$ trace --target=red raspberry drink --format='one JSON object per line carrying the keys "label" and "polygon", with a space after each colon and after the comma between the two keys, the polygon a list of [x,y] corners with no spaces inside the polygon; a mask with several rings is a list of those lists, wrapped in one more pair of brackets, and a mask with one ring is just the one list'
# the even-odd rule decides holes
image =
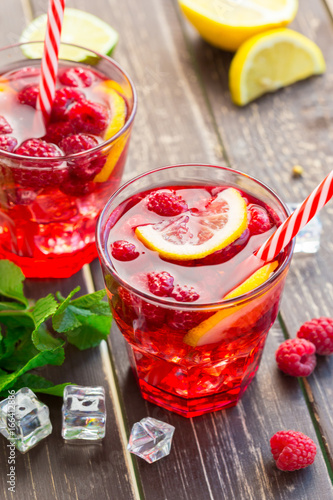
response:
{"label": "red raspberry drink", "polygon": [[[91,65],[60,60],[55,96],[49,122],[44,124],[40,113],[36,112],[40,66],[40,61],[23,59],[20,45],[2,49],[3,58],[11,61],[1,71],[0,86],[0,258],[7,258],[19,265],[27,277],[69,277],[97,256],[94,235],[96,220],[106,201],[120,183],[126,158],[132,124],[136,109],[136,98],[134,88],[125,73],[111,59],[86,50],[86,57],[90,57]],[[82,49],[71,47],[73,59],[78,51],[82,56]]]}
{"label": "red raspberry drink", "polygon": [[[292,252],[292,245],[273,262],[267,264],[249,277],[249,271],[244,263],[287,216],[286,208],[273,192],[259,182],[239,172],[220,167],[197,165],[184,165],[161,169],[143,175],[124,185],[109,201],[100,218],[97,229],[98,248],[111,309],[117,324],[128,343],[131,363],[144,398],[187,417],[193,416],[235,405],[250,383],[257,371],[268,331],[276,318],[280,299]],[[231,284],[236,274],[244,277],[240,285]]]}

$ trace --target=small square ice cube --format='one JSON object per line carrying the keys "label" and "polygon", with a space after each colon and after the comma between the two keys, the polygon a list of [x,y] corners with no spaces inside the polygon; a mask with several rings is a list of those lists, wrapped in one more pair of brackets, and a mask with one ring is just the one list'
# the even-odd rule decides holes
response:
{"label": "small square ice cube", "polygon": [[138,422],[133,425],[127,449],[132,453],[144,459],[149,463],[152,463],[168,455],[170,452],[173,435],[175,427],[171,425],[153,418],[151,417],[147,417]]}
{"label": "small square ice cube", "polygon": [[20,452],[25,453],[52,432],[52,426],[49,417],[49,409],[45,404],[38,400],[36,396],[28,387],[21,389],[15,393],[9,395],[9,397],[0,403],[0,432],[9,440],[14,443],[16,447]]}
{"label": "small square ice cube", "polygon": [[64,391],[64,400],[62,410],[62,418],[63,422],[62,429],[62,437],[67,440],[99,440],[105,437],[106,410],[105,407],[105,392],[103,387],[87,387],[68,385]]}

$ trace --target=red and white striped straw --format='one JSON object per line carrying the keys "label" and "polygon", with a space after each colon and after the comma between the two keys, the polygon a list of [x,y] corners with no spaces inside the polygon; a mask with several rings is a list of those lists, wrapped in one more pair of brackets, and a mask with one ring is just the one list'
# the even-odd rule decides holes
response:
{"label": "red and white striped straw", "polygon": [[39,87],[39,92],[36,109],[42,112],[45,122],[47,122],[50,116],[55,93],[56,82],[58,67],[58,58],[62,25],[65,6],[65,0],[50,0],[48,12],[46,32],[44,44],[43,58],[41,64],[41,69]]}
{"label": "red and white striped straw", "polygon": [[281,225],[259,249],[255,253],[256,257],[265,262],[269,262],[273,260],[288,244],[298,233],[321,209],[333,196],[333,169],[330,173],[304,201]]}

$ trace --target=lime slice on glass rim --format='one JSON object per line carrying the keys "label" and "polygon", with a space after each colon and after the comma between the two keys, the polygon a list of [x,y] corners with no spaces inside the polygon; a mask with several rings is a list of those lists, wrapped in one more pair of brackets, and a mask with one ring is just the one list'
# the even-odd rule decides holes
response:
{"label": "lime slice on glass rim", "polygon": [[[87,12],[71,8],[66,8],[65,10],[61,36],[61,42],[73,44],[81,46],[86,46],[88,41],[89,49],[105,55],[110,55],[117,43],[119,37],[117,32],[109,25],[97,17]],[[45,37],[47,14],[43,14],[32,21],[23,31],[19,40],[21,43],[26,42],[42,41]],[[59,58],[73,60],[79,62],[91,62],[93,53],[63,45],[60,48]],[[41,58],[43,53],[43,44],[31,44],[21,48],[26,58],[35,59]]]}

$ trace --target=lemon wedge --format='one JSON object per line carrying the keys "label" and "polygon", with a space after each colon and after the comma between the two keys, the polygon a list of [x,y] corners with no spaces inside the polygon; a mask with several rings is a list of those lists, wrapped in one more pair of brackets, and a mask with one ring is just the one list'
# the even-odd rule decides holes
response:
{"label": "lemon wedge", "polygon": [[199,259],[225,247],[233,242],[243,233],[247,226],[247,209],[245,200],[235,188],[228,188],[219,193],[215,199],[202,211],[188,211],[175,218],[154,224],[148,224],[137,227],[135,231],[137,237],[149,248],[156,251],[163,257],[174,260],[186,260]]}
{"label": "lemon wedge", "polygon": [[264,94],[289,85],[313,75],[324,73],[326,68],[325,61],[321,51],[315,43],[301,34],[289,29],[278,29],[257,35],[244,43],[236,53],[230,67],[229,78],[229,85],[232,99],[235,104],[244,105]]}
{"label": "lemon wedge", "polygon": [[248,0],[244,1],[232,0],[178,0],[181,9],[184,14],[206,41],[217,47],[227,50],[233,51],[237,50],[244,41],[253,36],[261,32],[276,28],[285,26],[293,20],[297,12],[298,6],[298,0]]}
{"label": "lemon wedge", "polygon": [[[253,307],[253,303],[248,303],[250,304],[241,305],[219,311],[190,330],[188,332],[184,337],[183,341],[187,344],[194,347],[218,342],[223,339],[225,329],[230,326],[225,320],[231,315],[230,322],[235,323],[237,320],[236,314],[240,311],[240,315],[248,314]],[[245,281],[226,296],[225,300],[237,297],[253,290],[265,282],[275,270],[278,266],[278,262],[274,260],[274,262],[267,264],[255,272]]]}
{"label": "lemon wedge", "polygon": [[[108,140],[118,133],[124,125],[126,120],[126,104],[124,99],[117,91],[121,86],[112,80],[106,80],[96,87],[96,91],[108,97],[111,114],[111,119],[104,135],[104,140]],[[113,144],[103,169],[94,177],[94,182],[105,182],[110,176],[126,144],[128,135],[124,134]]]}

